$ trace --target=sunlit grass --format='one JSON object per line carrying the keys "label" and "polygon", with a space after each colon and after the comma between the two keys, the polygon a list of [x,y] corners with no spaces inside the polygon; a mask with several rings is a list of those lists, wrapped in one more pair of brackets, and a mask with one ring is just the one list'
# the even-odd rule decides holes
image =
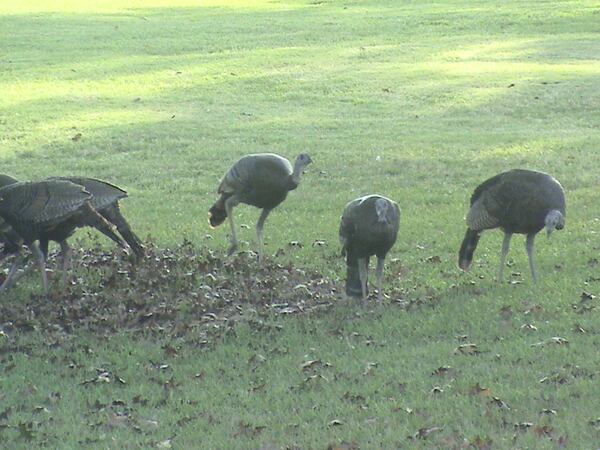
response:
{"label": "sunlit grass", "polygon": [[[228,8],[234,10],[254,10],[275,9],[273,5],[263,0],[199,0],[133,0],[126,2],[119,0],[111,0],[99,2],[88,0],[79,1],[71,0],[62,0],[55,2],[43,2],[32,0],[13,2],[2,0],[0,4],[0,13],[7,15],[15,14],[50,13],[110,13],[127,12],[136,13],[140,10],[159,8],[190,8],[194,7],[211,8]],[[286,6],[286,2],[278,2],[276,7],[280,8]],[[288,7],[296,6],[294,2],[287,2]]]}

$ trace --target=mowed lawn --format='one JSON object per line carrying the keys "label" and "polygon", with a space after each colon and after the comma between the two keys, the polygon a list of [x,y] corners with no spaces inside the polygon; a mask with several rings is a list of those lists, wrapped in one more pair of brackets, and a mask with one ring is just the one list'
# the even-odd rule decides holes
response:
{"label": "mowed lawn", "polygon": [[[210,230],[206,219],[222,174],[243,154],[270,151],[291,158],[304,151],[314,159],[299,187],[265,222],[265,243],[272,264],[317,271],[342,289],[345,268],[336,239],[340,214],[347,201],[370,192],[394,198],[403,209],[398,242],[387,258],[385,304],[363,308],[332,293],[327,310],[287,316],[242,303],[236,325],[208,346],[178,329],[100,333],[81,327],[66,330],[22,329],[0,319],[0,448],[308,448],[589,449],[600,443],[600,299],[600,3],[593,1],[340,1],[192,0],[22,1],[0,1],[0,171],[24,180],[71,174],[108,179],[130,192],[122,207],[137,233],[161,247],[175,247],[185,239],[224,258],[229,227]],[[541,283],[532,285],[522,238],[514,238],[503,285],[495,282],[502,236],[499,231],[483,234],[470,274],[455,268],[470,193],[485,178],[516,166],[551,172],[564,186],[567,199],[567,227],[549,240],[541,233],[535,248]],[[25,303],[42,288],[36,272],[0,298],[2,309]],[[257,209],[241,205],[235,212],[243,250],[253,249]],[[79,231],[74,246],[92,245],[88,232]],[[248,271],[268,278],[251,260]],[[53,301],[64,306],[57,286]],[[107,250],[113,243],[97,238]]]}

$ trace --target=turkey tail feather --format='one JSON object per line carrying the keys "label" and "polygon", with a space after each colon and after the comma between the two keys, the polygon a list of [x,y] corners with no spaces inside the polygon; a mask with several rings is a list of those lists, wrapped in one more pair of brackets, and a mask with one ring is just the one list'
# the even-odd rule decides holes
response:
{"label": "turkey tail feather", "polygon": [[480,232],[468,228],[467,230],[459,252],[459,259],[458,264],[459,268],[465,271],[469,270],[473,259],[473,254],[477,246],[480,236]]}

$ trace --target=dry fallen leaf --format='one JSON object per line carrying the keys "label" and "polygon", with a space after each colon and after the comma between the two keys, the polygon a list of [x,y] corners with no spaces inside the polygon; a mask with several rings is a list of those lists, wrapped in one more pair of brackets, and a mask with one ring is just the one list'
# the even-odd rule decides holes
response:
{"label": "dry fallen leaf", "polygon": [[251,356],[248,361],[249,364],[261,364],[267,361],[267,358],[261,354],[256,354],[252,356]]}
{"label": "dry fallen leaf", "polygon": [[417,439],[426,439],[430,434],[442,431],[444,427],[432,426],[430,427],[425,427],[418,430],[412,437],[412,438]]}
{"label": "dry fallen leaf", "polygon": [[472,395],[476,395],[489,396],[491,395],[491,390],[488,388],[480,386],[479,382],[473,386],[469,389],[469,393]]}
{"label": "dry fallen leaf", "polygon": [[595,427],[600,427],[600,416],[599,418],[593,419],[588,422],[591,425]]}
{"label": "dry fallen leaf", "polygon": [[520,326],[521,330],[526,331],[537,331],[538,329],[536,326],[529,323],[526,323]]}
{"label": "dry fallen leaf", "polygon": [[374,362],[367,362],[365,369],[362,374],[364,376],[369,376],[373,375],[373,373],[374,369],[378,367],[378,363]]}
{"label": "dry fallen leaf", "polygon": [[453,371],[454,369],[450,366],[440,366],[432,372],[432,375],[440,376],[447,375]]}
{"label": "dry fallen leaf", "polygon": [[172,439],[170,438],[167,439],[156,443],[156,448],[167,449],[173,448],[172,447]]}
{"label": "dry fallen leaf", "polygon": [[465,343],[467,344],[462,344],[457,347],[454,351],[455,354],[477,354],[481,352],[478,349],[476,344],[470,343]]}
{"label": "dry fallen leaf", "polygon": [[557,337],[552,337],[543,341],[538,342],[530,345],[532,346],[530,347],[537,347],[544,346],[550,344],[564,345],[568,345],[569,343],[570,342],[566,339],[561,337],[555,336]]}
{"label": "dry fallen leaf", "polygon": [[581,301],[584,301],[593,300],[597,297],[595,295],[584,291],[581,295]]}
{"label": "dry fallen leaf", "polygon": [[301,365],[301,369],[305,371],[313,368],[317,366],[322,364],[321,360],[320,359],[316,359],[314,360],[310,360],[305,362]]}
{"label": "dry fallen leaf", "polygon": [[509,410],[511,409],[509,405],[499,398],[494,396],[493,398],[492,396],[492,403],[493,403],[497,406],[502,409]]}
{"label": "dry fallen leaf", "polygon": [[534,425],[533,423],[529,422],[521,422],[514,424],[515,429],[522,431],[528,430],[528,429],[533,427]]}

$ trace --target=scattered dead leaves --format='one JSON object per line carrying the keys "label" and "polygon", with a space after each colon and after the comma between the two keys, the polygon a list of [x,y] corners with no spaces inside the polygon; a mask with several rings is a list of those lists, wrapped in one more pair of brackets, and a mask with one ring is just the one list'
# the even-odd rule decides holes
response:
{"label": "scattered dead leaves", "polygon": [[[253,254],[243,251],[228,259],[219,258],[209,249],[185,241],[176,248],[157,248],[153,242],[146,242],[146,255],[136,264],[121,250],[107,251],[97,244],[88,249],[74,249],[72,267],[77,268],[68,272],[69,283],[65,286],[57,286],[60,276],[56,273],[50,301],[37,291],[22,302],[0,302],[0,316],[3,320],[2,332],[10,337],[13,333],[37,330],[46,332],[59,344],[79,328],[102,334],[126,330],[142,333],[157,333],[164,337],[167,331],[177,338],[187,335],[188,342],[198,346],[210,345],[231,331],[237,322],[245,321],[258,331],[270,333],[278,330],[264,321],[248,319],[261,313],[272,312],[279,314],[307,314],[328,309],[336,292],[335,283],[314,271],[279,264],[267,257],[263,268],[259,268]],[[168,344],[163,347],[166,358],[177,358],[179,349],[176,345]],[[95,377],[94,382],[102,381],[100,377]],[[244,314],[249,308],[253,314]]]}

